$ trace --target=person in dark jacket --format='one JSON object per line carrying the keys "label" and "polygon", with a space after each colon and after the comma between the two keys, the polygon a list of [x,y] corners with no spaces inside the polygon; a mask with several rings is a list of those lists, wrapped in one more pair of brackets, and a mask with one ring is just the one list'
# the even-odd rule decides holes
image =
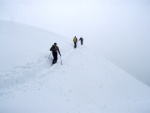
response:
{"label": "person in dark jacket", "polygon": [[81,41],[81,45],[83,45],[83,39],[84,38],[80,37],[79,41]]}
{"label": "person in dark jacket", "polygon": [[58,58],[57,55],[58,57],[57,52],[58,52],[61,57],[61,54],[59,50],[59,46],[58,48],[57,43],[53,43],[55,44],[51,46],[53,47],[50,48],[50,51],[52,51],[53,59],[54,57],[52,64],[55,64],[57,61]]}
{"label": "person in dark jacket", "polygon": [[76,36],[73,38],[74,46],[75,49],[77,46],[77,42],[78,40]]}

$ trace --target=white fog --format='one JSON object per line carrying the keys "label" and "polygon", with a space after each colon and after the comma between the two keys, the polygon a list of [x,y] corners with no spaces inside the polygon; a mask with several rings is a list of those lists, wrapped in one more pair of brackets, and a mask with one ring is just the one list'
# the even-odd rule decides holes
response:
{"label": "white fog", "polygon": [[[126,1],[120,0],[116,1],[110,0],[100,0],[102,1],[96,0],[72,0],[71,2],[68,0],[0,0],[0,19],[5,20],[9,20],[18,22],[30,25],[44,29],[58,34],[67,38],[70,38],[70,43],[75,35],[79,38],[81,35],[84,39],[86,44],[91,45],[91,48],[101,54],[120,67],[129,73],[145,83],[150,86],[150,69],[149,71],[150,63],[150,28],[150,2],[147,0],[135,0],[129,1],[131,0]],[[94,59],[95,54],[92,58]]]}

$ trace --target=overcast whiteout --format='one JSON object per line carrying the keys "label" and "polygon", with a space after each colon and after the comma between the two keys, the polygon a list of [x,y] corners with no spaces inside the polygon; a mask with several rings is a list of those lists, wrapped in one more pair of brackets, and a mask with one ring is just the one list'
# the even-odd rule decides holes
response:
{"label": "overcast whiteout", "polygon": [[[150,45],[150,35],[149,31],[150,27],[149,1],[135,1],[96,1],[98,0],[91,1],[77,0],[72,2],[65,0],[61,1],[45,0],[41,1],[29,0],[21,0],[23,1],[16,0],[12,1],[8,0],[1,0],[0,5],[0,52],[1,56],[0,61],[0,112],[5,113],[47,113],[51,112],[58,113],[74,112],[89,113],[100,113],[98,112],[107,113],[149,113],[150,98],[149,77],[150,73],[149,69],[150,65],[150,55],[149,51]],[[55,41],[57,42],[61,52],[62,58],[59,57],[57,64],[51,67],[51,56],[49,49]],[[77,49],[74,49],[72,39],[76,35],[78,39],[81,35],[84,39],[84,43],[82,47],[79,42]],[[62,66],[60,60],[64,61]]]}

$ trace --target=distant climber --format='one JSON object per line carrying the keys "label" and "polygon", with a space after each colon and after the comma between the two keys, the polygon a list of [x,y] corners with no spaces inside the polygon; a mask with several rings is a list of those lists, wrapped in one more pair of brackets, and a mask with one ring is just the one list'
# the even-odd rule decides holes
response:
{"label": "distant climber", "polygon": [[76,36],[75,36],[73,40],[74,44],[74,48],[78,47],[77,46],[77,42],[78,40]]}
{"label": "distant climber", "polygon": [[58,48],[57,43],[53,43],[55,44],[53,45],[52,46],[50,49],[51,52],[52,50],[53,60],[52,64],[55,64],[57,61],[58,58],[57,55],[58,57],[57,52],[58,52],[61,57],[61,54],[59,50],[59,46]]}
{"label": "distant climber", "polygon": [[81,45],[83,45],[83,39],[84,38],[80,37],[79,41],[81,41]]}

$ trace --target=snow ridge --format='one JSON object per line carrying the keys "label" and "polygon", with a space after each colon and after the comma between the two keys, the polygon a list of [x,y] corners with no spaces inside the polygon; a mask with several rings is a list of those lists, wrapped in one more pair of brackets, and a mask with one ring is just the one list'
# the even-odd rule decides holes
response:
{"label": "snow ridge", "polygon": [[[73,49],[73,43],[67,43],[63,39],[59,40],[60,37],[48,38],[50,34],[48,34],[45,45],[41,46],[38,46],[41,40],[35,40],[39,42],[33,46],[37,46],[36,58],[31,62],[27,60],[26,64],[21,63],[17,63],[17,66],[14,66],[9,70],[0,71],[0,113],[149,113],[150,109],[149,107],[150,103],[150,88],[141,82],[137,80],[123,70],[116,66],[100,55],[100,53],[94,52],[89,46],[85,44],[82,46],[78,43],[77,49]],[[62,56],[63,66],[60,62],[60,57],[56,65],[51,66],[51,58],[50,51],[46,48],[49,48],[49,40],[52,42],[56,42],[55,38],[57,39],[60,49]],[[34,29],[33,32],[29,30],[31,34],[28,36],[28,32],[24,33],[25,37],[33,38],[33,35],[38,31]],[[38,30],[39,38],[44,35]],[[15,28],[17,29],[20,27],[16,26]],[[33,57],[31,53],[29,57]],[[29,43],[25,42],[26,46]],[[45,52],[38,52],[43,50]],[[27,47],[28,48],[32,48],[31,46]],[[16,35],[22,35],[21,33]],[[17,59],[19,60],[23,58]]]}

